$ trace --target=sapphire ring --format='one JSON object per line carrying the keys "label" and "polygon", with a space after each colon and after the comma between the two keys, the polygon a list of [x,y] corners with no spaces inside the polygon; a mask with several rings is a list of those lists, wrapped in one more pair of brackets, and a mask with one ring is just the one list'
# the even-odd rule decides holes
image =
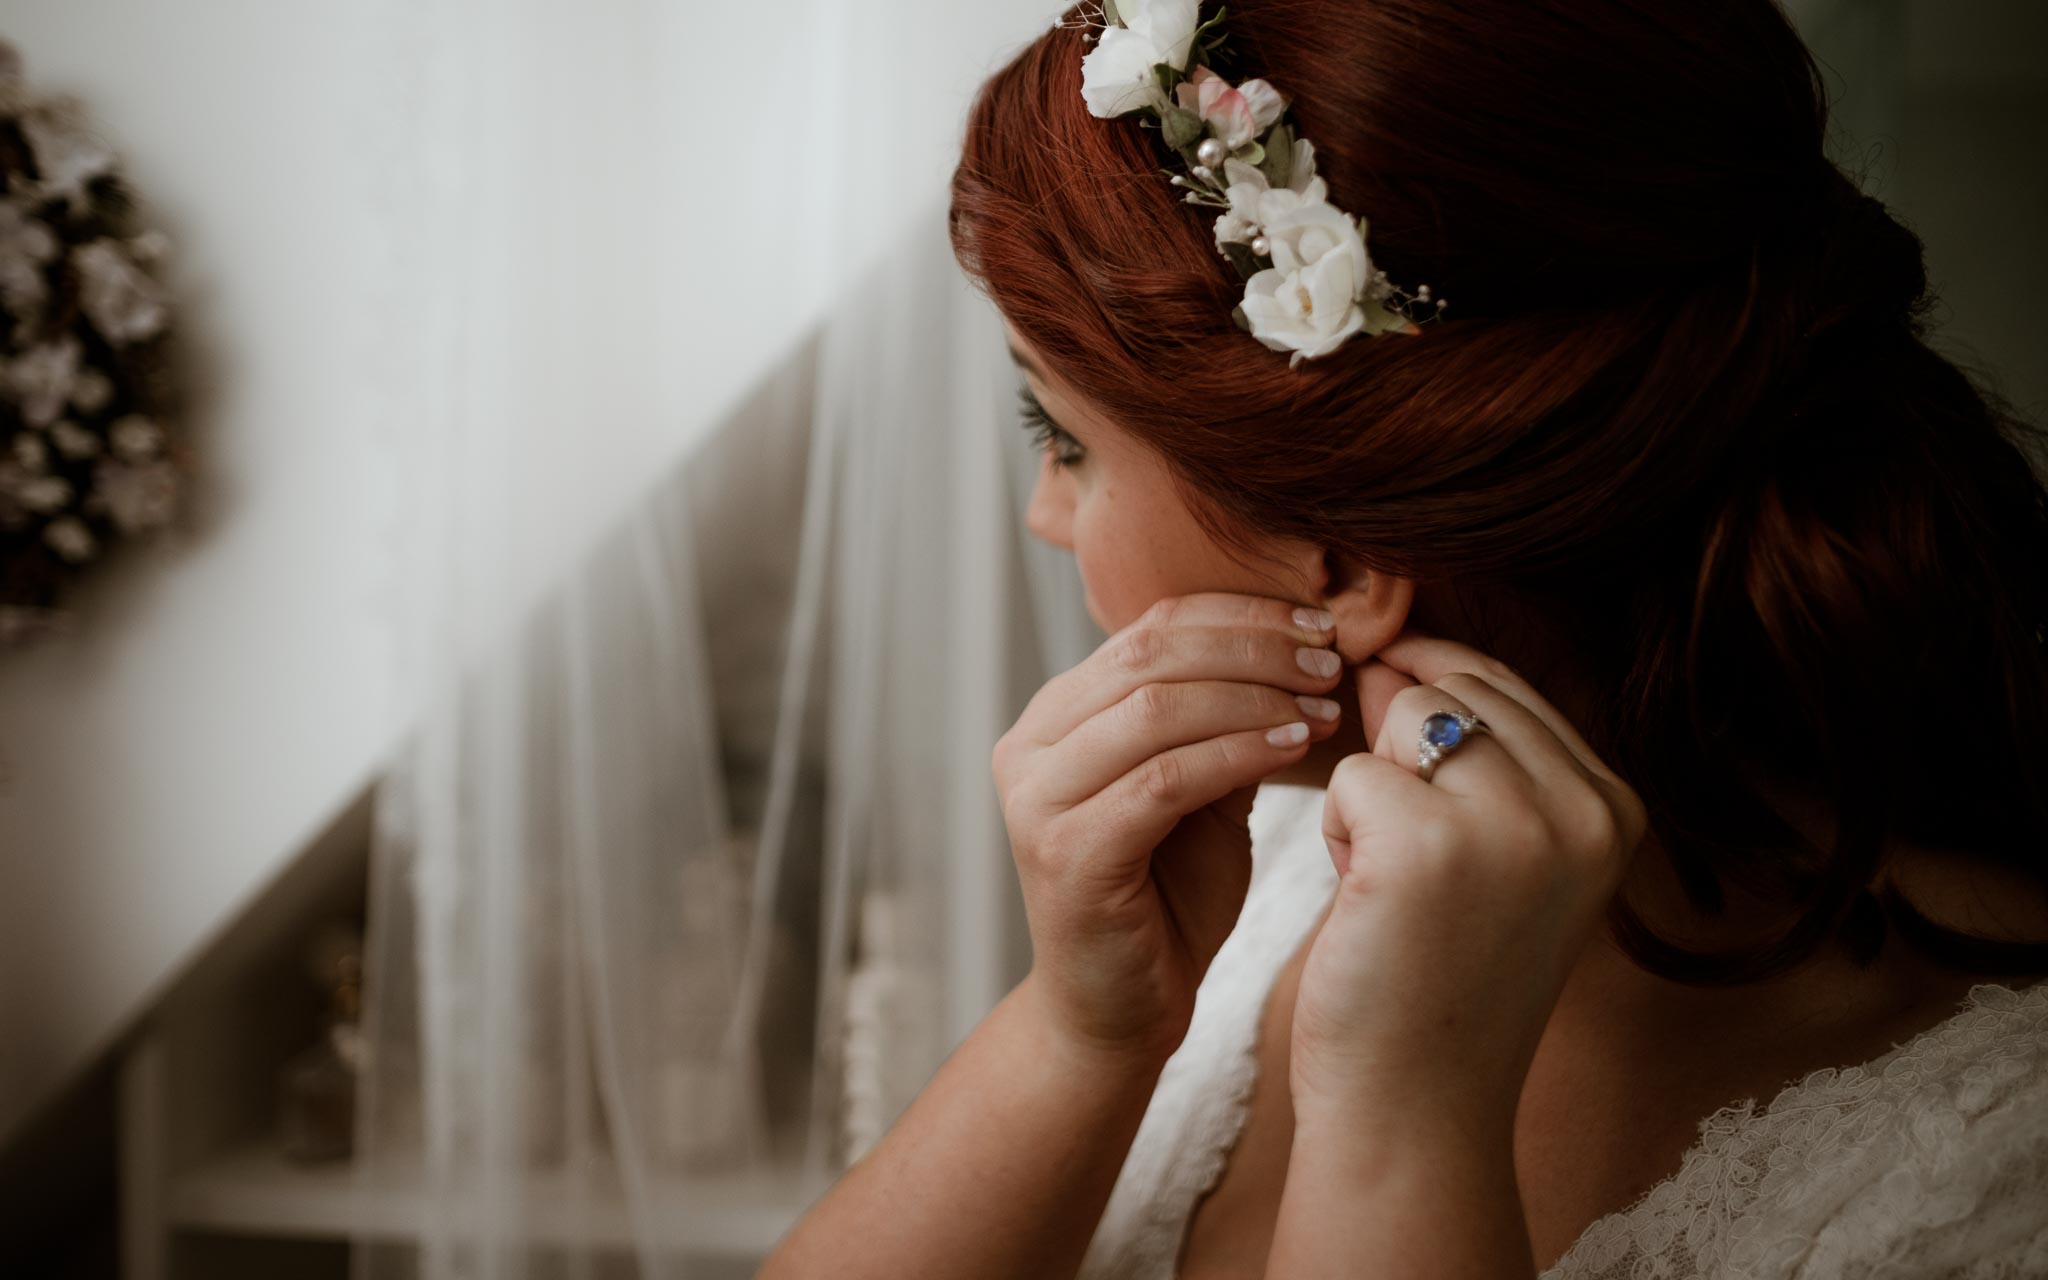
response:
{"label": "sapphire ring", "polygon": [[1468,713],[1453,711],[1436,711],[1423,720],[1418,743],[1418,770],[1421,780],[1430,781],[1438,763],[1452,753],[1470,737],[1476,734],[1491,731],[1484,721]]}

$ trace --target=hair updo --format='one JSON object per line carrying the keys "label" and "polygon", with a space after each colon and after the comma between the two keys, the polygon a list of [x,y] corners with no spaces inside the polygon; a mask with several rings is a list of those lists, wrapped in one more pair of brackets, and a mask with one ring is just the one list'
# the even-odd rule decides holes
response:
{"label": "hair updo", "polygon": [[[2048,944],[1977,938],[1924,916],[1881,874],[1896,843],[1979,857],[2048,881],[2047,498],[2020,445],[2027,427],[1922,340],[1929,297],[1920,240],[1825,158],[1826,91],[1812,56],[1769,0],[1234,0],[1215,67],[1233,81],[1262,75],[1286,95],[1336,205],[1370,219],[1369,248],[1394,280],[1429,282],[1450,308],[1422,337],[1370,337],[1293,369],[1231,323],[1243,282],[1213,244],[1212,213],[1182,204],[1151,131],[1085,111],[1079,5],[988,80],[974,102],[952,187],[951,232],[961,265],[1067,382],[1168,461],[1194,512],[1226,546],[1260,535],[1308,539],[1365,566],[1417,579],[1418,624],[1497,654],[1570,710],[1594,746],[1645,798],[1657,837],[1694,906],[1718,911],[1731,884],[1785,906],[1780,933],[1738,951],[1697,952],[1658,936],[1619,899],[1610,922],[1639,964],[1678,980],[1733,983],[1780,973],[1835,937],[1867,961],[1894,930],[1942,962],[1976,972],[2048,971]],[[1785,816],[1787,796],[1828,814],[1833,837],[1818,846]]]}

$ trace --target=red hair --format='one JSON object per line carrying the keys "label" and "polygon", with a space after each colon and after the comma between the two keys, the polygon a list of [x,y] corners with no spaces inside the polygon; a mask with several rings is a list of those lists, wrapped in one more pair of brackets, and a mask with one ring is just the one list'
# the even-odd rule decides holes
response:
{"label": "red hair", "polygon": [[[1230,546],[1260,535],[1310,540],[1355,563],[1418,580],[1418,624],[1493,652],[1567,705],[1597,749],[1644,796],[1658,840],[1696,908],[1718,912],[1729,884],[1784,904],[1784,928],[1756,946],[1703,954],[1659,937],[1620,899],[1610,918],[1621,941],[1646,968],[1686,981],[1751,981],[1789,968],[1835,937],[1867,961],[1894,930],[1941,961],[1974,972],[2048,972],[2048,944],[1979,938],[1928,919],[1881,874],[1896,844],[1981,855],[2048,886],[2048,499],[2021,446],[2028,426],[1923,341],[1929,296],[1919,240],[1825,158],[1826,92],[1813,59],[1771,0],[1234,0],[1215,67],[1232,80],[1262,75],[1286,95],[1335,205],[1368,218],[1370,252],[1397,282],[1429,282],[1450,307],[1422,336],[1362,337],[1295,369],[1231,323],[1243,282],[1213,244],[1212,213],[1181,203],[1155,132],[1086,112],[1077,26],[1049,29],[988,80],[974,101],[952,186],[951,233],[960,264],[1063,379],[1168,462],[1205,525]],[[1833,836],[1816,846],[1772,802],[1790,796],[1826,809]]]}

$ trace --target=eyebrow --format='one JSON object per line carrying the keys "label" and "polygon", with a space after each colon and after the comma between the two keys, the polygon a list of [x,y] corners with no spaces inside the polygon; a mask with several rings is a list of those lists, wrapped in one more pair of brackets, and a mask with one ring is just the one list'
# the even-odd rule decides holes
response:
{"label": "eyebrow", "polygon": [[1006,347],[1013,362],[1024,369],[1036,375],[1042,380],[1047,380],[1043,370],[1032,360],[1014,346],[1006,343]]}

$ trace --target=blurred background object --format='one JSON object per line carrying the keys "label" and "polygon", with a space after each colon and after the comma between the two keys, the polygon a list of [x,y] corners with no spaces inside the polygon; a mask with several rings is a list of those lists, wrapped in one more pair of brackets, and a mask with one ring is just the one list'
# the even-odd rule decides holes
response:
{"label": "blurred background object", "polygon": [[[1009,420],[1015,385],[995,315],[960,280],[944,236],[944,188],[972,88],[1055,15],[1044,4],[818,3],[765,10],[659,0],[370,0],[351,6],[0,0],[0,26],[43,83],[86,96],[179,247],[166,287],[220,354],[205,424],[207,474],[190,527],[82,588],[74,627],[0,663],[0,1254],[26,1276],[741,1276],[822,1185],[881,1132],[1029,960],[987,754],[1034,688],[1095,643],[1068,559],[1024,537],[1020,517],[1035,463]],[[2042,7],[2029,0],[1812,0],[1791,6],[1840,92],[1838,155],[1926,236],[1951,348],[2038,420],[2048,399],[2041,297],[2048,275]],[[296,1163],[278,1090],[334,1012],[306,991],[306,947],[336,919],[364,922],[363,1000],[349,1159]],[[298,1076],[307,1100],[340,1098],[339,1049]]]}
{"label": "blurred background object", "polygon": [[180,442],[166,427],[182,409],[169,300],[158,277],[170,243],[164,233],[149,226],[114,152],[94,127],[88,105],[70,96],[41,93],[26,73],[19,50],[0,39],[0,358],[0,653],[59,624],[66,584],[93,570],[115,544],[161,530],[175,516],[186,467]]}
{"label": "blurred background object", "polygon": [[288,1159],[309,1163],[346,1159],[353,1154],[359,1080],[365,1061],[361,1020],[363,945],[359,930],[331,924],[316,932],[308,949],[308,968],[323,1009],[317,1038],[287,1063],[279,1084],[278,1126],[282,1136],[282,1152]]}

